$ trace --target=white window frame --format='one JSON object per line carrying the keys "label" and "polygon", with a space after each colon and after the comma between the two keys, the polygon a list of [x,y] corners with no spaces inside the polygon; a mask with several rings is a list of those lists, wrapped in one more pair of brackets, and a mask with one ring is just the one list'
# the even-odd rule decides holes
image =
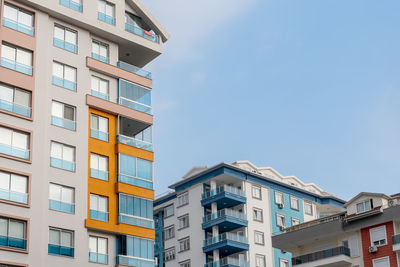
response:
{"label": "white window frame", "polygon": [[[108,197],[90,193],[90,210],[98,211],[99,212],[103,212],[108,214],[109,205],[108,201]],[[105,200],[105,210],[102,210],[98,207],[100,207],[99,202],[101,199]],[[94,204],[98,205],[96,210]],[[94,200],[97,203],[93,203]]]}
{"label": "white window frame", "polygon": [[[92,75],[91,78],[91,90],[104,94],[108,96],[109,96],[109,81],[107,80],[94,75]],[[101,83],[107,84],[106,85],[106,93],[102,92],[101,87]],[[97,84],[95,89],[94,87],[97,82]]]}
{"label": "white window frame", "polygon": [[[286,216],[282,214],[278,213],[276,215],[276,223],[278,227],[284,227],[285,229],[286,225]],[[283,226],[280,222],[279,218],[282,218],[283,220]]]}
{"label": "white window frame", "polygon": [[[51,151],[50,156],[51,154],[51,157],[65,161],[75,163],[76,159],[76,151],[75,147],[61,143],[55,141],[51,141],[51,145],[50,147]],[[53,156],[51,147],[52,147],[53,144],[62,146],[61,147],[61,158],[55,157]],[[65,160],[64,157],[64,148],[66,147],[72,149],[73,153],[72,155],[73,161]]]}
{"label": "white window frame", "polygon": [[[32,69],[33,65],[33,52],[29,50],[22,48],[19,47],[12,44],[2,42],[2,50],[1,57],[3,57],[13,61],[20,64],[31,67]],[[14,50],[14,55],[13,59],[6,57],[4,57],[4,55],[5,47],[9,48]],[[18,56],[19,54],[19,52],[26,53],[26,55],[29,55],[30,61],[29,63],[28,62],[21,62],[23,61],[19,60],[20,56]],[[29,64],[25,64],[27,63]]]}
{"label": "white window frame", "polygon": [[390,267],[390,257],[388,256],[384,256],[386,257],[377,258],[373,259],[373,267],[377,266],[376,265],[376,262],[379,261],[383,261],[383,260],[387,262],[389,265]]}
{"label": "white window frame", "polygon": [[[78,34],[78,32],[77,31],[61,25],[56,23],[54,25],[54,30],[53,35],[54,33],[54,38],[58,39],[64,42],[77,46]],[[74,35],[75,39],[73,43],[66,40],[67,38],[66,39],[67,32]],[[63,31],[64,32],[63,35],[64,35],[62,39],[56,37],[56,28]]]}
{"label": "white window frame", "polygon": [[[304,202],[303,200],[304,206],[304,213],[308,215],[312,215],[310,216],[314,215],[314,210],[312,202],[305,200]],[[306,207],[308,206],[306,205],[310,205],[311,209],[311,213],[308,212]]]}
{"label": "white window frame", "polygon": [[[257,254],[255,256],[255,267],[265,267],[266,265],[266,259],[265,255]],[[261,264],[260,266],[258,261],[261,260],[262,262],[262,266]]]}
{"label": "white window frame", "polygon": [[[387,245],[388,243],[386,228],[386,225],[382,225],[382,226],[371,228],[369,229],[370,237],[371,246],[376,246],[378,247]],[[373,239],[373,232],[375,232],[376,231],[383,231],[384,237],[384,239],[374,240]],[[374,244],[374,242],[378,242],[380,243],[378,244]],[[386,241],[383,243],[379,242],[381,241],[384,241],[382,240]]]}
{"label": "white window frame", "polygon": [[[13,129],[14,128],[11,128],[0,125],[0,129],[1,129],[8,132],[10,136],[11,139],[5,141],[11,141],[9,142],[4,142],[5,140],[0,135],[0,144],[8,145],[8,146],[17,148],[25,150],[30,150],[30,133],[25,132]],[[20,137],[24,136],[25,140],[24,139],[24,144],[19,144],[18,142],[20,138],[16,137],[19,135],[21,135]]]}
{"label": "white window frame", "polygon": [[[108,168],[109,162],[109,158],[106,156],[101,155],[96,153],[90,153],[90,168],[93,169],[101,171],[106,172],[108,173],[109,167]],[[100,165],[101,159],[105,159],[106,163],[104,167],[106,168],[100,168]],[[98,168],[94,168],[92,162],[94,162],[97,161],[97,164]]]}
{"label": "white window frame", "polygon": [[[264,232],[256,231],[254,231],[254,243],[258,245],[265,245],[265,237]],[[258,241],[259,237],[261,237],[261,242]]]}
{"label": "white window frame", "polygon": [[186,215],[183,215],[179,217],[178,218],[179,227],[178,230],[184,229],[189,227],[190,226],[189,219],[189,214],[184,214]]}
{"label": "white window frame", "polygon": [[[13,218],[12,217],[0,216],[0,219],[7,221],[6,230],[7,231],[6,236],[9,237],[19,238],[25,240],[27,239],[27,226],[28,222],[27,221]],[[23,228],[22,233],[18,233],[21,235],[19,236],[10,235],[10,222],[22,223],[23,224]]]}
{"label": "white window frame", "polygon": [[[259,222],[263,222],[263,210],[258,208],[253,208],[253,220]],[[261,216],[261,218],[257,218],[259,217],[255,214],[260,214]]]}
{"label": "white window frame", "polygon": [[[279,191],[275,191],[275,203],[278,204],[282,204],[283,206],[284,202],[284,195],[283,193]],[[280,196],[280,201],[279,199]]]}
{"label": "white window frame", "polygon": [[[290,205],[291,209],[299,211],[300,209],[300,203],[299,198],[292,196],[290,196]],[[297,204],[297,208],[293,206],[293,203],[297,203],[296,206]]]}
{"label": "white window frame", "polygon": [[178,203],[177,208],[180,207],[184,206],[189,204],[189,192],[185,192],[177,196],[177,199]]}
{"label": "white window frame", "polygon": [[[54,100],[52,100],[52,107],[51,115],[55,117],[70,121],[75,122],[76,122],[76,107],[65,103]],[[53,105],[56,104],[63,106],[62,107],[62,115],[61,117],[53,114],[54,109],[53,111],[54,106]],[[73,120],[72,120],[65,118],[65,107],[72,108],[73,110]]]}
{"label": "white window frame", "polygon": [[293,226],[297,225],[301,223],[300,219],[292,217],[291,222],[292,222],[292,226]]}
{"label": "white window frame", "polygon": [[[101,56],[107,59],[109,59],[109,45],[103,42],[93,39],[92,40],[92,53],[96,54],[97,55]],[[107,55],[102,54],[102,47],[105,50],[106,54]],[[97,45],[97,49],[95,48]],[[94,51],[97,50],[99,51]]]}
{"label": "white window frame", "polygon": [[285,259],[280,258],[280,267],[289,267],[289,261]]}
{"label": "white window frame", "polygon": [[[4,18],[6,18],[18,23],[18,24],[22,24],[29,27],[34,27],[34,14],[31,12],[14,5],[8,3],[4,3],[3,14]],[[20,13],[24,13],[26,15],[31,16],[31,23],[29,24],[24,23],[21,21],[20,20]],[[13,18],[11,18],[6,10],[6,7],[12,9],[13,9],[17,12],[17,16],[16,20]]]}
{"label": "white window frame", "polygon": [[[52,183],[50,183],[49,186],[49,199],[52,200],[73,205],[75,205],[75,189],[72,187],[70,187],[58,184]],[[52,196],[51,191],[51,187],[58,188],[60,189],[60,194],[58,198],[57,199]],[[67,190],[68,190],[72,192],[72,198],[70,202],[66,201],[64,201],[63,194],[64,193],[65,195],[66,191]]]}
{"label": "white window frame", "polygon": [[[28,195],[29,189],[29,180],[28,176],[18,174],[10,172],[4,170],[0,170],[0,175],[1,173],[0,180],[0,190],[3,190],[11,192],[15,192]],[[25,181],[25,190],[21,190],[21,185],[17,185],[15,188],[15,182],[13,183],[14,179],[18,180],[19,179],[24,179]],[[6,181],[1,182],[2,178],[3,176]],[[6,201],[10,201],[12,200],[8,200]]]}
{"label": "white window frame", "polygon": [[[66,247],[67,246],[63,246],[62,237],[61,233],[67,233],[71,234],[71,238],[70,243],[72,245],[68,247],[70,248],[74,248],[74,231],[70,230],[67,230],[53,227],[49,227],[49,244]],[[58,244],[50,243],[50,231],[55,231],[59,232],[60,238],[59,237],[59,242]]]}
{"label": "white window frame", "polygon": [[262,191],[261,187],[257,186],[254,186],[253,184],[252,189],[252,197],[255,199],[261,200],[262,198]]}
{"label": "white window frame", "polygon": [[[107,133],[108,135],[109,131],[109,119],[105,117],[95,114],[91,113],[91,122],[90,126],[92,130],[95,130],[103,133]],[[106,132],[101,130],[100,131],[100,127],[97,128],[99,129],[93,128],[93,119],[97,117],[98,119],[98,126],[100,126],[100,120],[106,121],[107,122],[106,125],[107,126],[106,129],[107,131]]]}
{"label": "white window frame", "polygon": [[[22,106],[29,108],[31,108],[32,102],[32,93],[29,91],[13,86],[0,82],[0,88],[4,88],[6,89],[4,90],[8,90],[13,93],[12,94],[11,98],[13,99],[7,99],[1,98],[1,96],[5,96],[1,93],[1,91],[5,89],[2,89],[0,89],[0,99],[1,100],[5,101]],[[28,106],[25,105],[20,103],[16,102],[16,93],[17,91],[21,92],[27,95],[28,97]]]}
{"label": "white window frame", "polygon": [[[108,256],[108,238],[99,236],[91,235],[89,235],[89,252],[106,255]],[[99,239],[101,240],[105,240],[105,253],[100,253],[99,250]],[[96,245],[96,247],[93,251],[92,248],[90,246],[90,239],[95,239]]]}
{"label": "white window frame", "polygon": [[[77,84],[77,68],[73,67],[57,61],[53,61],[53,66],[52,75],[56,77],[70,82],[73,83]],[[72,80],[66,78],[66,69],[70,69],[69,70],[74,72],[74,79]],[[62,73],[63,71],[62,77],[55,74],[55,66],[56,66],[59,65],[62,69]]]}
{"label": "white window frame", "polygon": [[[369,211],[373,209],[373,202],[372,204],[373,200],[371,199],[366,199],[368,200],[364,200],[355,204],[356,210],[356,214],[358,214]],[[362,210],[358,211],[360,210],[358,208],[360,204],[362,204]],[[369,203],[369,208],[368,206]]]}
{"label": "white window frame", "polygon": [[[115,4],[112,4],[114,3],[103,0],[99,0],[98,8],[98,12],[102,13],[115,19]],[[111,16],[108,11],[107,7],[111,8],[112,12]],[[104,9],[101,10],[102,6],[103,7],[100,3],[102,3],[104,5]]]}

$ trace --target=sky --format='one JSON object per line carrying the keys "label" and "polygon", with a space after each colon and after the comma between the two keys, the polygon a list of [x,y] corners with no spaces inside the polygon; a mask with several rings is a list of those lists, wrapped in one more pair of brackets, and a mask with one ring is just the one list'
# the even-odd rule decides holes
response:
{"label": "sky", "polygon": [[283,175],[294,175],[306,182],[313,182],[325,190],[347,200],[362,191],[392,194],[400,192],[400,21],[399,17],[400,1],[396,0],[205,0],[199,1],[177,0],[141,0],[172,36],[163,47],[163,54],[145,67],[153,72],[152,102],[154,115],[153,140],[155,154],[154,175],[156,195],[168,191],[168,186],[180,180],[182,176],[194,166],[211,166],[223,162],[231,163],[240,160],[249,160],[257,166],[271,166]]}

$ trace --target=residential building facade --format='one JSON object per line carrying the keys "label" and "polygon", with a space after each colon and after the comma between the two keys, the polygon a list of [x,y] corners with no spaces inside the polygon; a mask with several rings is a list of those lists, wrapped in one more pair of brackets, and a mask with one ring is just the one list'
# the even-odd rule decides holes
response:
{"label": "residential building facade", "polygon": [[164,267],[177,266],[181,267],[200,266],[210,267],[225,266],[252,267],[291,266],[291,255],[273,247],[271,241],[271,236],[282,231],[288,227],[334,213],[341,211],[344,201],[322,190],[314,184],[305,184],[295,176],[283,176],[270,167],[259,168],[247,161],[241,161],[230,164],[222,163],[213,167],[195,167],[184,176],[182,180],[170,186],[174,191],[164,196],[157,198],[154,203],[154,215],[156,231],[156,238],[155,251],[157,266]]}
{"label": "residential building facade", "polygon": [[345,204],[346,211],[337,214],[287,228],[284,233],[272,237],[273,246],[293,254],[292,265],[298,267],[315,266],[374,267],[395,267],[400,266],[400,194],[389,196],[383,194],[362,192]]}
{"label": "residential building facade", "polygon": [[141,69],[162,53],[162,45],[169,37],[165,30],[138,0],[0,0],[0,229],[0,266],[89,266],[95,264],[130,266],[154,266],[154,241],[155,235],[152,204],[154,198],[152,165],[154,158],[151,139],[151,128],[153,121],[151,101],[152,81],[151,73]]}

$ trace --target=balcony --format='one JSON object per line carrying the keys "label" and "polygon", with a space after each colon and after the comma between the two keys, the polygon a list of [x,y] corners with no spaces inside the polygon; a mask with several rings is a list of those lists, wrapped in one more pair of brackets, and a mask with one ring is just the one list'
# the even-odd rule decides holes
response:
{"label": "balcony", "polygon": [[220,260],[221,261],[214,262],[210,262],[205,264],[204,267],[250,267],[250,263],[248,261],[240,260],[236,258],[231,257],[227,257]]}
{"label": "balcony", "polygon": [[151,90],[133,83],[123,80],[119,80],[119,93],[118,104],[122,105],[135,110],[146,113],[150,115],[152,114],[151,99]]}
{"label": "balcony", "polygon": [[159,36],[155,34],[148,31],[146,31],[134,25],[129,23],[125,23],[125,30],[134,34],[142,37],[156,43],[160,43]]}
{"label": "balcony", "polygon": [[118,255],[116,259],[116,264],[119,265],[129,266],[136,267],[155,267],[155,261],[153,260],[141,258],[134,257],[122,255]]}
{"label": "balcony", "polygon": [[8,190],[0,189],[0,199],[1,199],[14,202],[26,204],[28,203],[28,194],[19,192],[12,191]]}
{"label": "balcony", "polygon": [[76,45],[57,38],[53,38],[53,45],[59,48],[69,51],[73,53],[77,53],[78,49]]}
{"label": "balcony", "polygon": [[393,251],[398,252],[400,252],[400,234],[392,236]]}
{"label": "balcony", "polygon": [[90,209],[90,218],[96,220],[108,222],[108,212],[104,212]]}
{"label": "balcony", "polygon": [[91,56],[92,58],[103,62],[109,64],[109,58],[102,56],[96,53],[93,53],[92,51]]}
{"label": "balcony", "polygon": [[295,265],[299,267],[312,267],[333,265],[336,266],[346,266],[352,263],[350,256],[350,249],[343,246],[329,249],[292,258],[292,265]]}
{"label": "balcony", "polygon": [[219,226],[219,232],[226,232],[234,230],[238,228],[245,227],[248,225],[248,220],[247,222],[246,214],[230,209],[224,209],[209,215],[203,218],[202,229],[204,230],[211,231],[213,226]]}
{"label": "balcony", "polygon": [[14,113],[27,117],[31,117],[31,108],[29,107],[24,106],[11,102],[1,99],[0,100],[0,109],[1,109]]}
{"label": "balcony", "polygon": [[14,248],[24,250],[26,250],[27,246],[27,244],[26,240],[21,238],[17,238],[13,237],[0,235],[0,246],[3,247]]}
{"label": "balcony", "polygon": [[152,79],[152,73],[145,70],[144,70],[135,66],[122,61],[118,61],[117,63],[117,67],[125,70],[130,72],[141,76],[150,79]]}
{"label": "balcony", "polygon": [[108,23],[108,24],[115,25],[115,18],[111,16],[105,14],[101,12],[98,12],[98,20]]}
{"label": "balcony", "polygon": [[15,30],[32,36],[34,35],[34,27],[20,23],[11,19],[4,17],[3,18],[3,24],[4,26]]}
{"label": "balcony", "polygon": [[212,253],[212,251],[217,249],[220,250],[220,257],[226,256],[243,251],[249,249],[249,246],[247,237],[239,235],[232,233],[224,233],[224,234],[214,237],[209,238],[204,241],[203,252],[206,253]]}
{"label": "balcony", "polygon": [[74,172],[75,170],[75,162],[72,162],[56,158],[52,157],[50,159],[50,166],[57,168],[66,170]]}
{"label": "balcony", "polygon": [[82,4],[78,3],[76,2],[78,1],[68,0],[59,0],[59,4],[74,10],[79,12],[83,12],[83,9]]}
{"label": "balcony", "polygon": [[75,204],[71,203],[68,203],[55,200],[49,200],[49,208],[52,210],[60,211],[62,212],[74,214],[75,212]]}
{"label": "balcony", "polygon": [[90,176],[93,178],[99,179],[101,180],[108,181],[109,177],[109,176],[108,172],[99,170],[97,169],[91,168],[90,171]]}
{"label": "balcony", "polygon": [[63,118],[57,117],[55,116],[51,116],[51,124],[56,126],[60,127],[74,131],[76,130],[76,122],[74,121]]}
{"label": "balcony", "polygon": [[67,80],[56,76],[52,76],[52,84],[53,84],[57,86],[62,87],[69,90],[74,91],[76,91],[77,87],[76,83],[72,81]]}
{"label": "balcony", "polygon": [[211,203],[216,202],[218,209],[228,208],[236,206],[242,204],[246,203],[246,199],[245,192],[239,189],[226,185],[224,185],[217,188],[202,194],[202,198],[201,202],[202,206],[209,208],[211,207]]}
{"label": "balcony", "polygon": [[27,65],[2,57],[1,60],[1,66],[2,66],[9,69],[32,76],[33,70],[32,66]]}
{"label": "balcony", "polygon": [[153,148],[152,143],[146,142],[135,138],[122,135],[118,135],[117,138],[117,142],[120,143],[128,145],[134,147],[150,151],[153,151]]}
{"label": "balcony", "polygon": [[105,132],[100,131],[95,129],[91,129],[90,132],[90,136],[93,138],[98,139],[103,141],[108,142],[109,138],[109,134]]}
{"label": "balcony", "polygon": [[104,264],[108,264],[108,256],[107,254],[103,254],[91,252],[89,252],[89,261],[91,262]]}
{"label": "balcony", "polygon": [[141,227],[147,228],[154,229],[154,220],[145,218],[133,216],[128,214],[123,214],[121,213],[118,217],[118,221],[121,223],[138,226]]}
{"label": "balcony", "polygon": [[74,257],[74,248],[70,247],[63,246],[52,244],[48,244],[48,254],[65,256],[72,257]]}
{"label": "balcony", "polygon": [[30,151],[27,149],[25,149],[19,148],[4,144],[0,144],[0,153],[3,154],[15,157],[20,158],[27,160],[30,158]]}

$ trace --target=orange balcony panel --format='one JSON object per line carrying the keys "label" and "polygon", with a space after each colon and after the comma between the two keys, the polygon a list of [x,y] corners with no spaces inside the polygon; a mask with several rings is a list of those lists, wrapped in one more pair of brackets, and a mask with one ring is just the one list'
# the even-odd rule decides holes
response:
{"label": "orange balcony panel", "polygon": [[116,153],[121,153],[135,157],[136,157],[150,161],[154,161],[154,153],[149,151],[133,147],[123,144],[119,143],[117,144],[116,145]]}
{"label": "orange balcony panel", "polygon": [[119,224],[114,225],[107,222],[99,221],[91,219],[86,219],[85,222],[85,227],[92,229],[100,230],[111,233],[116,234],[122,234],[136,236],[144,238],[153,239],[154,241],[155,237],[155,230],[153,229],[145,228],[131,225],[123,224]]}

